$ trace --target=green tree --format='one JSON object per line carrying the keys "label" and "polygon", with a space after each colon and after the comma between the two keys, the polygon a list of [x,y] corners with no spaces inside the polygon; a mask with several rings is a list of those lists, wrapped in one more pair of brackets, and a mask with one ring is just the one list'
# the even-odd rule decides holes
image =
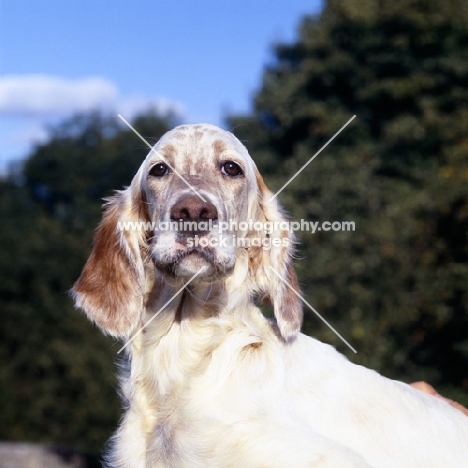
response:
{"label": "green tree", "polygon": [[[114,362],[118,343],[105,337],[91,325],[84,315],[74,309],[68,291],[78,276],[89,254],[93,232],[100,218],[102,198],[129,183],[148,151],[131,130],[122,127],[117,121],[98,114],[77,116],[52,129],[50,140],[44,145],[36,148],[19,171],[0,181],[0,308],[2,315],[0,357],[2,364],[0,371],[0,438],[68,444],[86,452],[99,453],[116,426],[121,412],[116,390]],[[141,134],[157,138],[174,125],[176,118],[149,113],[136,118],[133,124]]]}
{"label": "green tree", "polygon": [[[301,244],[297,264],[304,291],[314,305],[348,337],[360,353],[352,360],[377,368],[388,375],[408,380],[427,379],[449,394],[467,402],[468,380],[467,251],[468,203],[468,86],[468,7],[465,1],[425,0],[329,0],[320,15],[304,18],[296,43],[276,45],[274,61],[264,73],[262,86],[255,98],[254,115],[230,118],[230,126],[248,146],[272,188],[278,189],[355,113],[358,118],[279,196],[293,218],[322,221],[351,220],[356,222],[356,232],[300,233]],[[349,350],[311,314],[306,317],[305,331],[332,343],[351,356]]]}

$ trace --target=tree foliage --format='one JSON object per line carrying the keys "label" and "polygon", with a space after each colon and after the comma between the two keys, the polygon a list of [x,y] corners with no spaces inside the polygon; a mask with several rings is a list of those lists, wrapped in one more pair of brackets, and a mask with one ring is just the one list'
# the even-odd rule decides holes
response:
{"label": "tree foliage", "polygon": [[[468,136],[466,131],[468,120],[468,8],[463,1],[421,0],[329,0],[320,15],[304,19],[296,43],[276,45],[274,61],[265,71],[261,88],[256,95],[254,115],[230,118],[230,125],[247,144],[272,187],[278,189],[355,113],[357,118],[280,196],[293,218],[324,221],[351,220],[356,223],[356,232],[301,233],[300,259],[297,264],[305,293],[315,306],[347,336],[359,351],[354,360],[376,368],[389,375],[408,380],[425,378],[455,397],[467,402],[468,380],[468,299],[466,289],[468,282]],[[306,331],[336,345],[346,353],[348,349],[311,314],[306,318]]]}
{"label": "tree foliage", "polygon": [[[2,315],[0,358],[2,362],[0,373],[0,437],[5,439],[28,440],[70,444],[81,450],[99,453],[117,424],[120,411],[116,388],[114,363],[117,343],[104,337],[85,317],[74,309],[68,291],[78,276],[89,253],[93,232],[100,218],[102,198],[129,183],[148,151],[131,130],[122,130],[115,120],[95,114],[77,116],[52,129],[49,143],[36,148],[25,162],[23,168],[0,183],[1,263],[0,300]],[[141,134],[157,138],[174,125],[175,117],[161,117],[151,113],[136,119],[133,124]]]}

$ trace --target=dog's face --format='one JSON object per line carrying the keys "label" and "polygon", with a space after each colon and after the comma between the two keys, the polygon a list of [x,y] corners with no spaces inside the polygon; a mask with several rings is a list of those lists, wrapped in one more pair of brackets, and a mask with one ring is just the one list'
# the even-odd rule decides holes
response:
{"label": "dog's face", "polygon": [[203,270],[201,276],[210,278],[232,274],[236,260],[236,237],[247,234],[235,229],[239,223],[255,216],[255,206],[249,206],[248,200],[257,199],[258,185],[253,163],[246,149],[231,133],[210,125],[180,126],[165,135],[148,155],[140,175],[140,183],[146,200],[149,218],[153,228],[148,239],[152,261],[163,274],[179,277],[190,277]]}
{"label": "dog's face", "polygon": [[[247,150],[235,136],[213,125],[202,124],[181,126],[165,134],[148,155],[127,189],[116,194],[107,204],[102,221],[96,233],[93,250],[73,290],[76,305],[81,308],[106,332],[118,336],[127,336],[138,326],[146,308],[145,297],[149,290],[154,298],[165,288],[173,292],[196,275],[196,282],[206,283],[221,282],[232,274],[232,281],[219,286],[228,295],[230,287],[241,291],[248,297],[256,293],[268,297],[273,305],[282,337],[287,339],[295,335],[299,329],[302,317],[301,304],[295,293],[297,282],[292,263],[294,236],[287,230],[277,227],[286,220],[278,203],[266,186]],[[123,229],[121,223],[131,224],[130,229]]]}

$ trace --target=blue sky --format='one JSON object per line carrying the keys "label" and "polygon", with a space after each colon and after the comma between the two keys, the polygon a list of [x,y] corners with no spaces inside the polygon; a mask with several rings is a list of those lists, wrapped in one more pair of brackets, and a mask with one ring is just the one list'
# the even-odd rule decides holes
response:
{"label": "blue sky", "polygon": [[272,45],[276,42],[290,42],[295,39],[302,15],[320,12],[321,0],[115,0],[0,0],[0,172],[4,171],[10,161],[26,156],[33,141],[39,142],[47,137],[45,126],[75,112],[98,107],[130,117],[151,104],[160,109],[176,109],[186,121],[222,124],[225,113],[240,113],[249,111],[252,96],[260,85],[264,66],[272,60]]}

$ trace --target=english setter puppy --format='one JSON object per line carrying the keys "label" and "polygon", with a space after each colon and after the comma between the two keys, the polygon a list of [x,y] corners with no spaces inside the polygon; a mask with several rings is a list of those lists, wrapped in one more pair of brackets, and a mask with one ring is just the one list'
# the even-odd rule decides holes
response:
{"label": "english setter puppy", "polygon": [[[306,468],[406,468],[459,468],[468,466],[468,418],[447,403],[349,361],[330,346],[299,333],[302,320],[301,303],[295,292],[299,290],[291,261],[294,241],[292,233],[280,225],[287,221],[244,146],[230,133],[212,125],[182,125],[165,134],[150,152],[127,189],[119,192],[108,201],[102,221],[96,232],[93,250],[73,290],[75,302],[103,331],[126,342],[127,363],[120,381],[126,413],[113,439],[106,463],[113,468]],[[267,320],[253,302],[255,294],[270,300],[276,320]],[[188,229],[162,229],[166,226],[183,222],[192,223]]]}

